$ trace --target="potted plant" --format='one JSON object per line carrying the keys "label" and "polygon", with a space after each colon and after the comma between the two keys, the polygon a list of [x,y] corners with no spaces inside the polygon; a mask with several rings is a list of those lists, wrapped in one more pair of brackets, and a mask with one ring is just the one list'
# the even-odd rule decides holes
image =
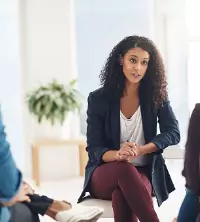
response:
{"label": "potted plant", "polygon": [[28,93],[27,98],[28,108],[30,112],[36,119],[39,124],[43,122],[47,122],[51,124],[51,126],[59,125],[62,126],[65,122],[70,113],[73,113],[77,111],[80,112],[81,106],[81,95],[77,89],[76,91],[75,87],[76,80],[73,80],[66,86],[57,82],[58,81],[54,80],[46,85],[42,85],[32,91]]}

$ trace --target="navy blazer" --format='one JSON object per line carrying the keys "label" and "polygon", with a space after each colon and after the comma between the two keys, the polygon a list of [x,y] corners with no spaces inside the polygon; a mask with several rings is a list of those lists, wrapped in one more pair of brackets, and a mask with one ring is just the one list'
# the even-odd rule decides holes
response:
{"label": "navy blazer", "polygon": [[[120,95],[107,93],[101,88],[89,94],[88,98],[87,123],[87,150],[89,158],[86,168],[84,187],[83,191],[78,201],[81,202],[85,196],[86,192],[90,192],[90,181],[93,171],[99,166],[105,162],[101,159],[104,153],[110,150],[119,150],[120,146]],[[170,105],[169,101],[164,102],[163,106],[156,110],[153,103],[148,100],[145,94],[140,93],[140,103],[143,126],[145,141],[146,143],[153,142],[160,149],[157,152],[150,154],[152,160],[150,165],[148,166],[149,172],[148,176],[151,182],[153,190],[153,194],[156,196],[159,207],[168,197],[169,193],[175,190],[175,188],[169,174],[162,155],[163,149],[171,145],[179,144],[180,140],[180,135],[178,123]],[[161,133],[157,135],[157,122],[159,122]]]}

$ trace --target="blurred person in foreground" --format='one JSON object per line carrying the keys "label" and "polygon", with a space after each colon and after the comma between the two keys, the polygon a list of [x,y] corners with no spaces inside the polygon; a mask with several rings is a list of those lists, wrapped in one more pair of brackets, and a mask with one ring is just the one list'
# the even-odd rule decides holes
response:
{"label": "blurred person in foreground", "polygon": [[22,181],[22,174],[17,168],[12,156],[9,143],[7,142],[3,124],[2,120],[1,111],[0,113],[0,222],[36,222],[40,221],[38,214],[43,215],[45,214],[56,220],[60,222],[66,222],[70,221],[73,222],[84,221],[86,222],[91,220],[96,221],[100,217],[103,212],[103,209],[96,207],[85,207],[80,205],[76,205],[72,207],[71,204],[66,201],[60,201],[54,200],[45,196],[40,196],[37,194],[35,194],[30,185]]}
{"label": "blurred person in foreground", "polygon": [[184,164],[183,172],[182,173],[185,178],[186,182],[186,193],[183,201],[181,205],[177,219],[174,219],[174,222],[200,222],[200,215],[198,215],[200,211],[200,155],[200,134],[199,136],[200,130],[200,103],[197,103],[192,113],[189,124],[186,146]]}

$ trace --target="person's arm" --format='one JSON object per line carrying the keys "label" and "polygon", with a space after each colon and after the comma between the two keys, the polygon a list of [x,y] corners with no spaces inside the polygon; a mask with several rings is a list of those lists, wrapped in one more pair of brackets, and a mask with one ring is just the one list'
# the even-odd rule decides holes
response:
{"label": "person's arm", "polygon": [[102,110],[99,110],[97,106],[99,101],[98,102],[98,97],[92,93],[91,92],[88,98],[87,121],[87,147],[86,149],[88,153],[89,159],[93,162],[107,162],[111,161],[115,159],[115,151],[113,151],[108,147],[106,147],[104,127],[104,120],[105,122],[103,110],[104,111],[104,106],[101,106]]}
{"label": "person's arm", "polygon": [[151,153],[158,151],[160,149],[153,143],[149,143],[142,146],[139,146],[135,148],[136,156],[140,156]]}
{"label": "person's arm", "polygon": [[160,134],[159,134],[149,143],[142,146],[136,146],[135,149],[133,145],[133,147],[136,153],[136,156],[139,156],[159,151],[171,145],[175,145],[179,143],[180,141],[180,133],[179,129],[178,122],[170,105],[169,101],[168,101],[163,104],[163,105],[158,111],[158,120],[160,128]]}
{"label": "person's arm", "polygon": [[[178,122],[173,111],[169,101],[165,101],[167,102],[164,102],[163,106],[159,108],[158,113],[158,121],[160,129],[160,134],[157,135],[151,142],[152,143],[145,145],[148,147],[149,145],[149,149],[146,150],[150,151],[154,151],[161,149],[163,149],[169,146],[178,144],[180,141],[180,133],[179,129]],[[155,147],[152,145],[153,143],[155,146]]]}
{"label": "person's arm", "polygon": [[10,146],[6,139],[6,135],[4,131],[4,128],[2,120],[1,111],[0,113],[0,202],[2,203],[11,202],[16,199],[18,193],[21,185],[21,177],[22,177],[20,172],[17,168],[12,156],[10,149]]}
{"label": "person's arm", "polygon": [[[128,143],[124,143],[123,147],[120,148],[120,152],[119,150],[115,150],[109,147],[106,147],[105,128],[104,124],[105,122],[105,118],[104,111],[105,113],[106,104],[100,99],[99,101],[99,97],[90,93],[89,97],[88,98],[87,121],[87,147],[86,149],[88,152],[89,159],[93,162],[99,162],[99,163],[103,162],[124,161],[126,161],[128,156],[133,156],[134,154],[130,147],[128,147]],[[120,154],[120,159],[119,157]]]}
{"label": "person's arm", "polygon": [[114,150],[111,150],[107,151],[107,152],[103,154],[102,158],[104,162],[110,162],[117,161],[117,152],[119,151]]}

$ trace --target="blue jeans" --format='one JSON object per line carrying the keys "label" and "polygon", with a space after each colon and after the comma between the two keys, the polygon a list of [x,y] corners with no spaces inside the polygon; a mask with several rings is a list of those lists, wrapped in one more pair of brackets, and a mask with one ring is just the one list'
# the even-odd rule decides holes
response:
{"label": "blue jeans", "polygon": [[195,222],[197,218],[198,214],[198,210],[199,200],[198,196],[193,193],[193,192],[188,189],[187,188],[186,194],[179,211],[177,222]]}

